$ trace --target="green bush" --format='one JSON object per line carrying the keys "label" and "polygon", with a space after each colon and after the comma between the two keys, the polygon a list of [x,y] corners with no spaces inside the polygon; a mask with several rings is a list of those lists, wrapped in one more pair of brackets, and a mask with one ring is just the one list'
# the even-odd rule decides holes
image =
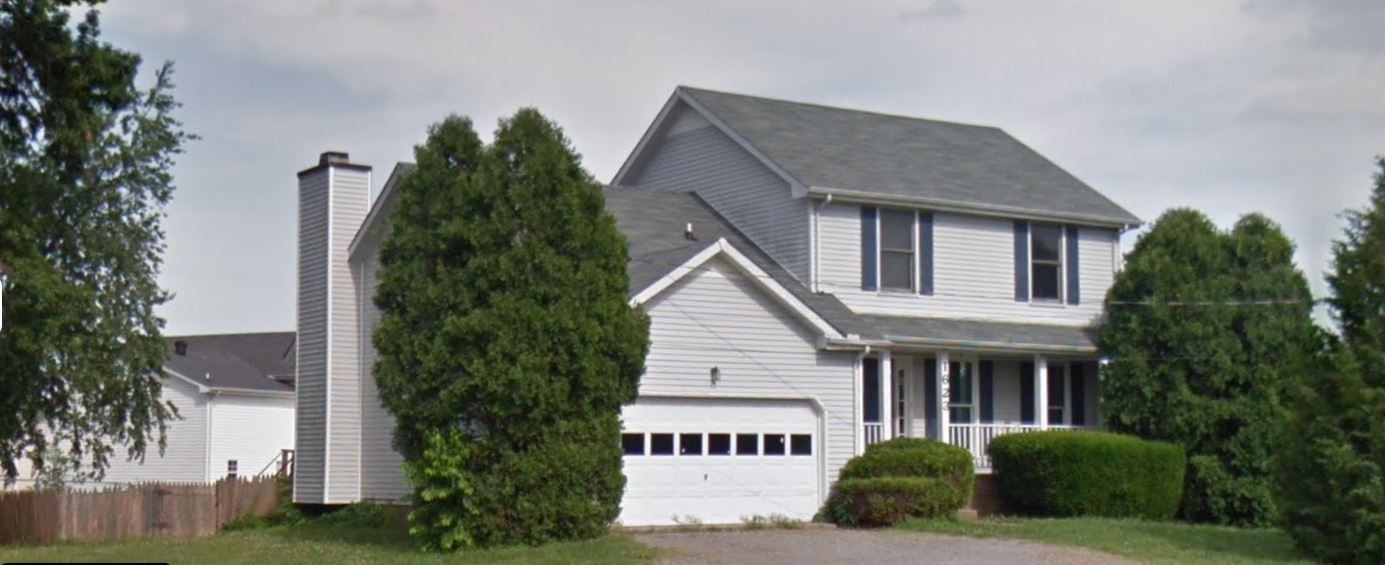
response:
{"label": "green bush", "polygon": [[969,452],[961,448],[933,441],[915,438],[898,438],[870,446],[865,455],[851,459],[840,472],[839,479],[857,479],[891,477],[918,477],[943,479],[951,485],[961,497],[962,504],[969,500],[974,482],[973,460]]}
{"label": "green bush", "polygon": [[862,455],[852,459],[842,469],[822,513],[823,518],[838,525],[864,527],[887,526],[906,518],[917,517],[923,518],[945,516],[965,505],[970,497],[974,481],[974,471],[970,454],[964,449],[940,443],[913,438],[899,438],[873,445]]}
{"label": "green bush", "polygon": [[957,510],[967,500],[958,496],[958,491],[947,481],[934,478],[896,477],[879,477],[881,478],[845,479],[837,482],[825,509],[826,518],[837,525],[851,527],[880,527],[889,526],[909,518],[928,518],[945,516]]}
{"label": "green bush", "polygon": [[1001,497],[1007,508],[1023,514],[1054,516],[1094,516],[1169,519],[1174,517],[1180,506],[1187,462],[1183,450],[1172,444],[1142,440],[1134,437],[1101,432],[1077,431],[1050,431],[1001,436],[991,442],[990,453]]}

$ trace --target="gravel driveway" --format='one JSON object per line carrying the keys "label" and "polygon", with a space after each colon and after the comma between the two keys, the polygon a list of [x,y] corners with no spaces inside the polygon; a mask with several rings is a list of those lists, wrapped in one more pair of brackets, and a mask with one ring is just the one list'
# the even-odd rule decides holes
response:
{"label": "gravel driveway", "polygon": [[978,564],[1009,563],[1064,563],[1097,564],[1135,563],[1123,558],[1086,549],[1059,547],[1021,541],[971,538],[907,532],[807,528],[795,530],[772,529],[748,531],[643,533],[633,536],[640,542],[662,550],[661,562],[670,564],[737,563],[793,563],[797,564],[836,563],[867,563],[873,565],[897,563],[955,563]]}

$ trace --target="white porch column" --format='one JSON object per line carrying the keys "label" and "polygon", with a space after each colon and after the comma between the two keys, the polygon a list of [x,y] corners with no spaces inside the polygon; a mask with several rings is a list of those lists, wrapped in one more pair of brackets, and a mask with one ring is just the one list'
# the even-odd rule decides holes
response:
{"label": "white porch column", "polygon": [[1035,414],[1038,425],[1041,430],[1047,430],[1049,425],[1047,409],[1048,393],[1048,369],[1046,357],[1037,353],[1034,358],[1035,397]]}
{"label": "white porch column", "polygon": [[890,350],[882,350],[880,354],[880,376],[879,374],[881,405],[881,440],[886,441],[894,438],[894,404],[892,400],[894,389],[894,381],[892,357]]}
{"label": "white porch column", "polygon": [[938,441],[945,443],[950,443],[949,427],[950,423],[950,412],[949,408],[950,396],[950,358],[948,352],[941,352],[936,355],[937,368],[935,372],[937,380],[937,393],[936,404],[939,408],[937,420],[939,426],[938,433]]}
{"label": "white porch column", "polygon": [[865,447],[865,432],[863,407],[865,398],[864,389],[864,360],[866,353],[862,352],[856,359],[854,366],[854,384],[855,394],[854,411],[855,433],[856,438],[855,445],[855,454],[860,455],[864,453]]}

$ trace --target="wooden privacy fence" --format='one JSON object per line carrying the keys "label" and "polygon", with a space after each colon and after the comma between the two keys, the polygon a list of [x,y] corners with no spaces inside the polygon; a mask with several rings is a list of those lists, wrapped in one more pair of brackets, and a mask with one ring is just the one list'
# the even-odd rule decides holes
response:
{"label": "wooden privacy fence", "polygon": [[247,479],[226,478],[213,483],[147,483],[96,490],[62,489],[0,493],[0,544],[50,544],[62,541],[94,541],[141,538],[185,538],[210,536],[235,519],[251,515],[270,516],[280,507],[279,484],[275,477],[265,476]]}

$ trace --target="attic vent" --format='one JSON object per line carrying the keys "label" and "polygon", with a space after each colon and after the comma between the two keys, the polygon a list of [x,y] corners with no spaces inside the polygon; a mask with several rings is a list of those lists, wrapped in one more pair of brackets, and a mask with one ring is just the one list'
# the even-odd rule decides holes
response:
{"label": "attic vent", "polygon": [[686,240],[695,240],[697,239],[692,222],[687,222],[684,235]]}
{"label": "attic vent", "polygon": [[179,340],[174,342],[175,353],[180,356],[185,356],[187,352],[188,345],[186,341]]}

